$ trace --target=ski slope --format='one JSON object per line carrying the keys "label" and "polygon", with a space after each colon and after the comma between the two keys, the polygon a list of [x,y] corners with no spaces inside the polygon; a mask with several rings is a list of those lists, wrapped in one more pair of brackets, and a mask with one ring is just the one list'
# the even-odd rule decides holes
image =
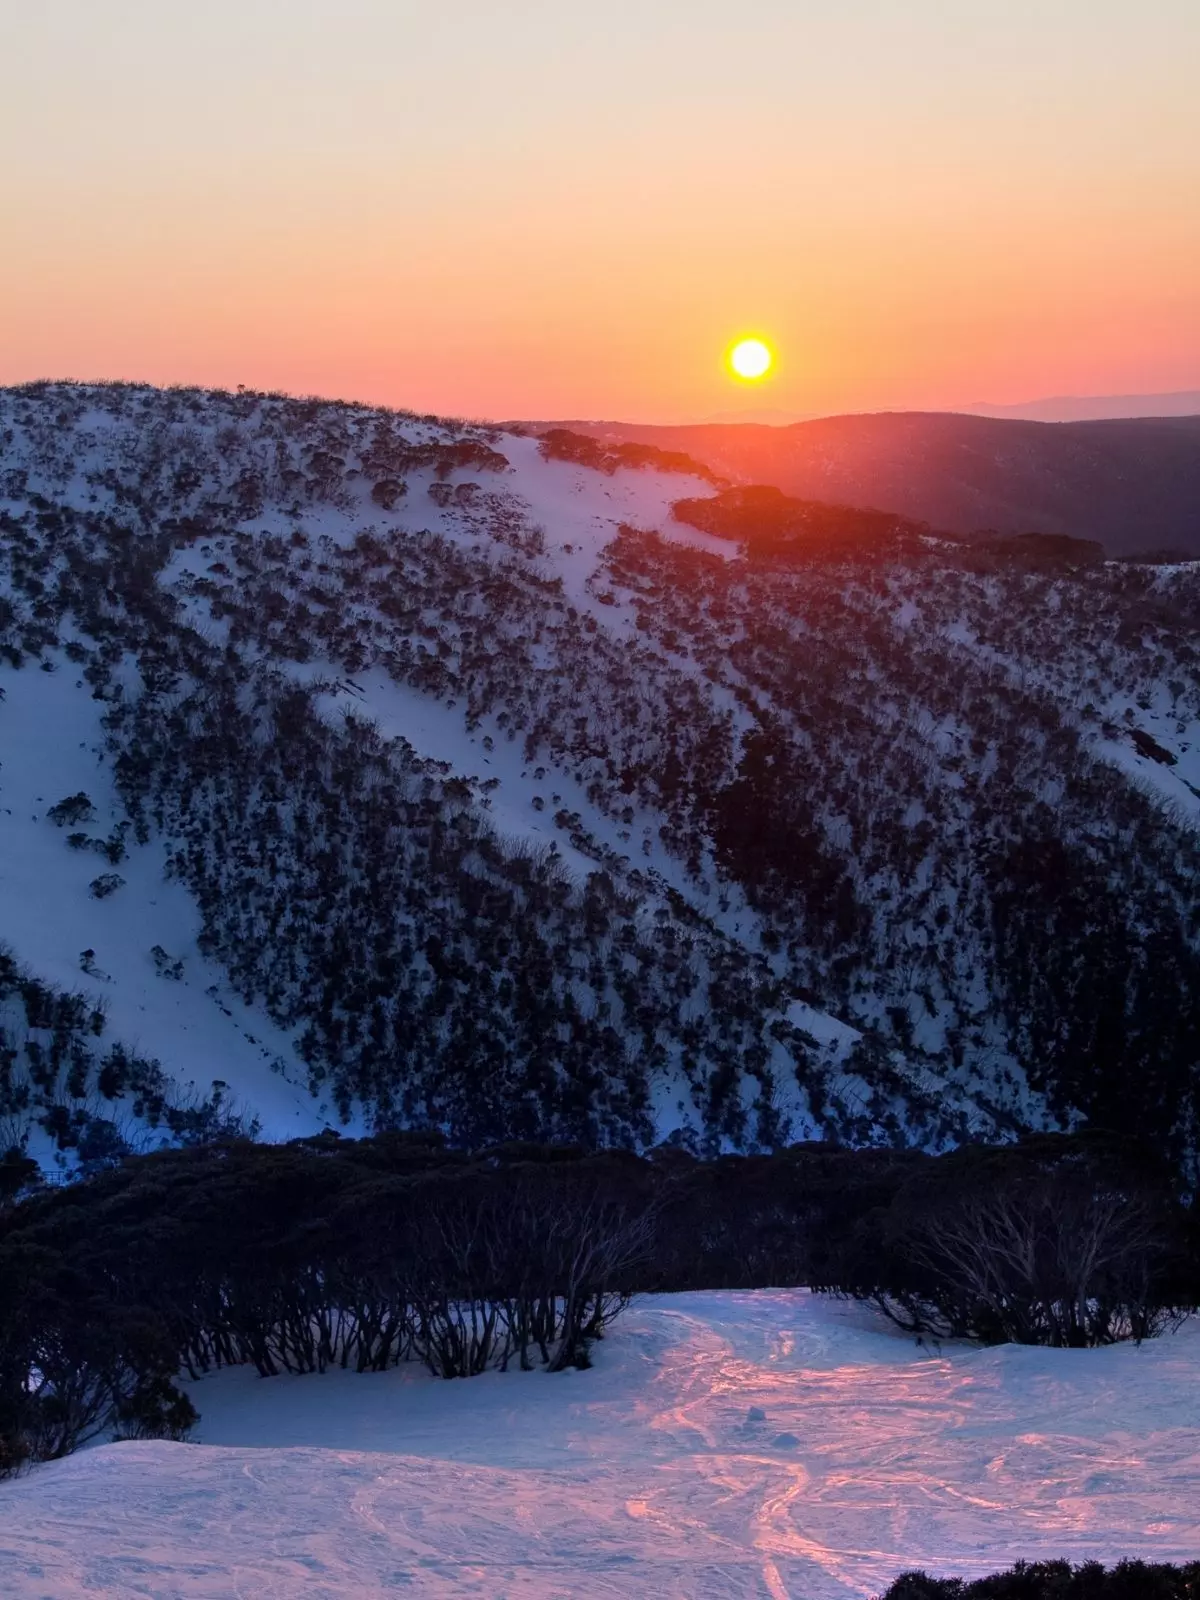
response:
{"label": "ski slope", "polygon": [[1026,1557],[1195,1559],[1200,1553],[1200,1330],[1195,1324],[1138,1350],[921,1349],[867,1312],[794,1291],[657,1296],[637,1303],[617,1325],[588,1374],[498,1374],[447,1384],[410,1372],[262,1380],[238,1369],[192,1387],[202,1418],[195,1444],[119,1443],[83,1453],[0,1487],[0,1568],[6,1600],[68,1600],[99,1593],[117,1600],[335,1600],[396,1594],[517,1600],[659,1596],[683,1600],[867,1600],[910,1567],[977,1577]]}

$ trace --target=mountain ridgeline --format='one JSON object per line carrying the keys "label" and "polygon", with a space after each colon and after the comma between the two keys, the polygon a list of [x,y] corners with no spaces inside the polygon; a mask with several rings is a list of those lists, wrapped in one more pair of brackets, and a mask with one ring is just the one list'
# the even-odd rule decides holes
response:
{"label": "mountain ridgeline", "polygon": [[1200,558],[1200,414],[1054,423],[953,413],[896,412],[828,417],[778,427],[750,422],[663,426],[611,422],[568,424],[609,451],[634,447],[685,453],[734,484],[770,485],[799,498],[888,510],[956,533],[1049,534],[1098,541],[1113,557],[1175,552],[1181,558]]}
{"label": "mountain ridgeline", "polygon": [[[398,412],[261,394],[44,383],[0,392],[0,690],[0,873],[30,837],[89,867],[58,894],[58,925],[32,939],[24,906],[1,896],[8,992],[0,1067],[0,1130],[7,1148],[117,1152],[156,1124],[173,1139],[229,1129],[228,1090],[255,1115],[254,1090],[216,1058],[199,1097],[172,1093],[172,1036],[130,1041],[138,1082],[102,1068],[101,1027],[121,942],[136,938],[134,857],[193,908],[177,949],[140,952],[148,986],[176,983],[262,1018],[280,1044],[276,1069],[306,1086],[334,1122],[434,1130],[459,1146],[509,1139],[753,1149],[805,1138],[941,1148],[964,1139],[1092,1122],[1195,1157],[1200,1129],[1200,566],[1105,562],[1088,542],[950,537],[919,519],[729,488],[678,453],[603,450]],[[14,747],[5,719],[62,683],[96,722],[79,795],[36,782],[38,809],[21,816],[8,797],[13,762],[39,769],[55,730]],[[79,949],[72,922],[88,875],[114,945],[82,951],[73,1003],[38,951]]]}

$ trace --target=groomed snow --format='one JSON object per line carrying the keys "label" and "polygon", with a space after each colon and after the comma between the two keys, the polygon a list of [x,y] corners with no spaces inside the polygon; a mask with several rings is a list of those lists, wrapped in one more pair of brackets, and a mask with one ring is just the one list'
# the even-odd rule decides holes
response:
{"label": "groomed snow", "polygon": [[653,1297],[637,1304],[616,1327],[588,1374],[501,1374],[447,1384],[410,1372],[261,1380],[241,1370],[206,1379],[192,1389],[203,1414],[197,1444],[123,1443],[86,1452],[0,1487],[0,1586],[7,1600],[68,1600],[99,1593],[117,1600],[335,1600],[392,1594],[520,1600],[667,1596],[685,1600],[868,1600],[907,1567],[977,1576],[1027,1556],[1197,1558],[1200,1545],[1200,1326],[1142,1347],[1086,1352],[918,1347],[863,1309],[821,1301],[800,1290]]}

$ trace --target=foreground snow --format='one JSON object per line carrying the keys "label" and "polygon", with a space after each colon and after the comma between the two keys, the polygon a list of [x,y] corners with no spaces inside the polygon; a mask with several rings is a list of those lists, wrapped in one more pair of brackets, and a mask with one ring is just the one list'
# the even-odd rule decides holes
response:
{"label": "foreground snow", "polygon": [[203,1416],[196,1445],[122,1443],[85,1453],[0,1488],[0,1572],[11,1600],[66,1600],[79,1595],[279,1599],[408,1594],[501,1597],[767,1597],[771,1600],[834,1600],[875,1595],[906,1566],[978,1576],[1025,1556],[1197,1558],[1200,1544],[1200,1327],[1137,1349],[1078,1352],[917,1348],[857,1308],[832,1305],[798,1291],[662,1296],[640,1302],[622,1321],[586,1375],[507,1374],[442,1384],[408,1372],[262,1381],[238,1370],[194,1387]]}

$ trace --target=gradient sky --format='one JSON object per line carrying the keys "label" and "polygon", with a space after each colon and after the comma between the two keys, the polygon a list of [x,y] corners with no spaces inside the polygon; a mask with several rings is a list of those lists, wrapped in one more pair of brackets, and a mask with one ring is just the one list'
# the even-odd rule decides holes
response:
{"label": "gradient sky", "polygon": [[[753,404],[809,412],[1200,388],[1200,0],[455,0],[10,0],[0,7],[0,383],[50,375],[273,386],[473,415],[691,420]],[[750,393],[723,375],[721,352],[743,330],[767,333],[780,351],[776,376]]]}

